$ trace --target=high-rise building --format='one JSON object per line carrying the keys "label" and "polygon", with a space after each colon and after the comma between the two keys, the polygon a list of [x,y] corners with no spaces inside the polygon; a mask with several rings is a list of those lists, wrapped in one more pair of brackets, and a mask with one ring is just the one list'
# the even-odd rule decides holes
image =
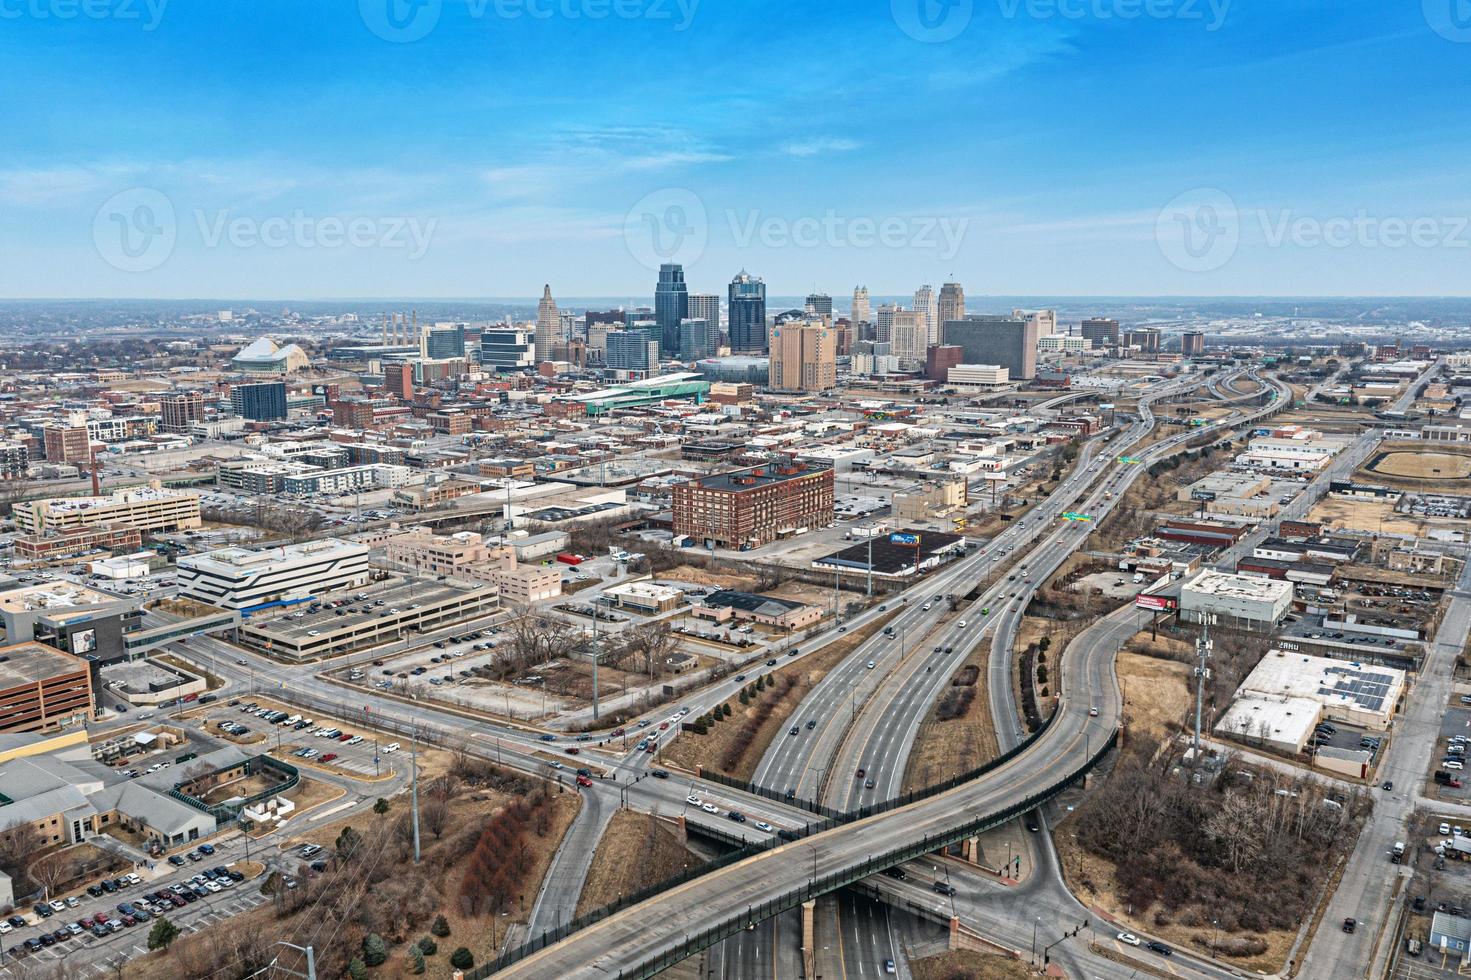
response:
{"label": "high-rise building", "polygon": [[831,325],[833,317],[833,301],[831,295],[816,293],[807,295],[804,305],[804,310],[821,318],[826,324]]}
{"label": "high-rise building", "polygon": [[927,348],[925,377],[930,380],[943,382],[947,380],[950,368],[963,364],[963,349],[957,346],[934,345]]}
{"label": "high-rise building", "polygon": [[1015,309],[1013,313],[1013,317],[1034,320],[1037,326],[1039,338],[1051,336],[1057,332],[1055,311],[1050,309],[1031,312]]}
{"label": "high-rise building", "polygon": [[857,286],[854,290],[850,319],[857,333],[861,333],[862,325],[866,323],[872,324],[872,313],[869,292],[866,286]]}
{"label": "high-rise building", "polygon": [[926,345],[938,343],[940,328],[938,300],[932,287],[928,284],[924,284],[915,292],[913,309],[922,316],[924,321],[923,326],[926,333]]}
{"label": "high-rise building", "polygon": [[535,336],[535,355],[538,360],[546,360],[551,358],[553,348],[560,338],[558,335],[561,327],[560,314],[551,292],[549,284],[544,286],[543,297],[539,300]]}
{"label": "high-rise building", "polygon": [[765,353],[768,345],[766,318],[766,288],[762,279],[752,276],[743,269],[728,285],[728,331],[732,353]]}
{"label": "high-rise building", "polygon": [[621,330],[607,332],[605,362],[608,370],[646,377],[657,369],[660,348],[658,341],[652,339],[648,333],[640,330]]}
{"label": "high-rise building", "polygon": [[1086,318],[1081,323],[1081,333],[1084,338],[1090,341],[1095,349],[1100,349],[1118,346],[1121,338],[1119,321],[1115,319],[1101,318]]}
{"label": "high-rise building", "polygon": [[414,390],[414,366],[410,363],[393,363],[384,366],[384,389],[386,393],[405,401],[411,401]]}
{"label": "high-rise building", "polygon": [[480,364],[487,372],[510,373],[526,370],[535,367],[538,357],[533,334],[525,329],[505,327],[488,327],[482,331],[480,342]]}
{"label": "high-rise building", "polygon": [[583,336],[589,335],[592,327],[597,324],[621,326],[625,324],[625,313],[622,309],[612,311],[587,311],[583,317]]}
{"label": "high-rise building", "polygon": [[160,430],[167,433],[178,434],[189,434],[191,423],[204,420],[204,403],[203,396],[198,390],[165,396],[160,403]]}
{"label": "high-rise building", "polygon": [[1160,352],[1162,339],[1161,332],[1158,328],[1143,328],[1125,333],[1124,345],[1130,347],[1138,347],[1143,354],[1156,354]]}
{"label": "high-rise building", "polygon": [[928,346],[928,332],[925,314],[919,310],[901,311],[894,312],[891,327],[891,348],[893,355],[899,358],[901,370],[916,370],[924,363],[926,350]]}
{"label": "high-rise building", "polygon": [[668,263],[661,265],[655,295],[655,319],[658,324],[660,349],[666,353],[678,350],[680,322],[689,317],[689,297],[682,266],[678,264]]}
{"label": "high-rise building", "polygon": [[789,322],[773,329],[771,337],[770,362],[770,388],[780,391],[820,391],[832,387],[836,381],[836,365],[835,342],[831,328],[819,321]]}
{"label": "high-rise building", "polygon": [[440,359],[466,356],[466,348],[465,325],[461,323],[438,323],[431,325],[426,325],[420,339],[421,356],[433,359]]}
{"label": "high-rise building", "polygon": [[895,314],[903,309],[895,304],[881,304],[878,310],[875,322],[875,333],[874,338],[875,342],[886,344],[891,343],[892,337],[892,330]]}
{"label": "high-rise building", "polygon": [[963,348],[963,365],[995,365],[1008,369],[1010,381],[1031,380],[1036,376],[1037,350],[1037,323],[1031,320],[1002,315],[970,315],[958,320],[947,321],[944,326],[944,344]]}
{"label": "high-rise building", "polygon": [[88,427],[84,425],[47,425],[43,430],[43,445],[47,462],[58,463],[84,463],[92,461],[91,440]]}
{"label": "high-rise building", "polygon": [[713,327],[706,319],[691,317],[680,322],[678,357],[686,361],[712,357],[718,352],[718,328]]}
{"label": "high-rise building", "polygon": [[26,476],[29,466],[29,449],[24,443],[4,441],[0,443],[0,480],[6,481],[20,479]]}
{"label": "high-rise building", "polygon": [[236,385],[231,389],[231,402],[234,413],[238,416],[255,421],[271,421],[285,419],[288,413],[286,395],[286,386],[284,382],[262,382]]}
{"label": "high-rise building", "polygon": [[960,320],[966,317],[965,299],[963,287],[957,282],[943,283],[940,291],[938,305],[938,320],[943,332],[943,325],[952,320]]}
{"label": "high-rise building", "polygon": [[688,318],[705,320],[711,326],[715,347],[719,347],[720,327],[720,298],[718,294],[690,293],[689,298],[689,307]]}
{"label": "high-rise building", "polygon": [[1201,332],[1185,332],[1182,337],[1182,353],[1187,356],[1199,356],[1205,353],[1205,334]]}

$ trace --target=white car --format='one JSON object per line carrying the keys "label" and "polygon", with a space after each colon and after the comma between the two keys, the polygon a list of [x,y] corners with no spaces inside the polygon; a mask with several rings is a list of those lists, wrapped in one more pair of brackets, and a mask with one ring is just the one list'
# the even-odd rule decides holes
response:
{"label": "white car", "polygon": [[771,825],[762,821],[756,821],[754,825],[756,828],[764,832],[771,833],[775,831],[775,828]]}
{"label": "white car", "polygon": [[867,669],[875,669],[876,665],[876,661],[871,660],[867,662]]}
{"label": "white car", "polygon": [[1125,932],[1119,932],[1116,938],[1123,943],[1136,947],[1141,945],[1141,941],[1138,937],[1131,933]]}
{"label": "white car", "polygon": [[[698,807],[703,805],[703,800],[697,796],[693,795],[689,795],[686,800],[687,804]],[[1445,832],[1443,833],[1449,833],[1448,828]]]}
{"label": "white car", "polygon": [[706,803],[701,805],[701,809],[705,812],[712,814],[719,814],[720,811],[718,807],[717,807],[712,804]]}
{"label": "white car", "polygon": [[967,625],[967,621],[961,619],[957,624],[957,628],[964,629]]}
{"label": "white car", "polygon": [[9,922],[4,920],[0,920],[0,935],[3,935],[12,931],[14,929]]}
{"label": "white car", "polygon": [[212,879],[204,882],[204,887],[210,891],[216,893],[222,890],[222,887],[218,881]]}
{"label": "white car", "polygon": [[383,752],[386,753],[392,753],[398,751],[401,747],[399,743],[395,742],[384,747]]}
{"label": "white car", "polygon": [[1464,765],[1460,761],[1452,760],[1447,760],[1442,762],[1442,768],[1447,770],[1458,771],[1464,769]]}
{"label": "white car", "polygon": [[1451,834],[1451,828],[1449,824],[1442,822],[1439,826],[1438,831],[1441,836],[1445,836]]}

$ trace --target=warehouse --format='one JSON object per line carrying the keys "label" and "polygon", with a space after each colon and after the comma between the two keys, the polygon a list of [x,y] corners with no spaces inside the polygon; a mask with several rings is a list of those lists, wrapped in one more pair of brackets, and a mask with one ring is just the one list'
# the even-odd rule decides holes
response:
{"label": "warehouse", "polygon": [[1261,631],[1272,629],[1291,608],[1295,588],[1290,582],[1206,570],[1182,586],[1180,613],[1182,621],[1199,623],[1209,622]]}

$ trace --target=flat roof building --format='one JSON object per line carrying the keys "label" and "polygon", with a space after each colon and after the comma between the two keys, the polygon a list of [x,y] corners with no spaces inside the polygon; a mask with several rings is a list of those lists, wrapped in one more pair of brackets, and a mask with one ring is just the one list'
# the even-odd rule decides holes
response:
{"label": "flat roof building", "polygon": [[231,548],[178,559],[177,580],[182,596],[223,608],[248,610],[271,604],[299,602],[339,589],[363,586],[369,579],[368,546],[332,538],[258,551]]}
{"label": "flat roof building", "polygon": [[1373,731],[1386,731],[1405,694],[1405,672],[1394,668],[1353,663],[1272,649],[1241,683],[1234,703],[1214,728],[1217,732],[1293,753],[1302,751],[1321,720],[1330,720]]}
{"label": "flat roof building", "polygon": [[694,538],[712,547],[755,548],[803,530],[829,526],[834,520],[834,477],[831,469],[802,466],[768,465],[695,479],[673,486],[674,534]]}
{"label": "flat roof building", "polygon": [[58,497],[17,503],[14,508],[14,519],[19,530],[24,534],[33,536],[103,525],[121,525],[135,529],[141,534],[199,528],[202,524],[199,493],[153,487],[119,491],[99,497]]}
{"label": "flat roof building", "polygon": [[1215,616],[1224,625],[1242,626],[1249,629],[1264,630],[1274,627],[1290,609],[1294,595],[1294,587],[1291,582],[1206,570],[1184,584],[1181,590],[1180,616],[1183,621],[1202,623]]}
{"label": "flat roof building", "polygon": [[0,647],[0,734],[38,731],[92,720],[94,710],[91,670],[86,661],[38,642],[31,641]]}

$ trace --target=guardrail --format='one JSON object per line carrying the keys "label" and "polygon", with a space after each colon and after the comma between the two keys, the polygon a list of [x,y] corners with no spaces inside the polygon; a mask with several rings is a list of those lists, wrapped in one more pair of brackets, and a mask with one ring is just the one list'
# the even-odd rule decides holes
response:
{"label": "guardrail", "polygon": [[[619,977],[648,977],[764,919],[896,865],[950,845],[1021,816],[1079,781],[1116,745],[1118,731],[1114,731],[1102,747],[1073,772],[1047,788],[1010,807],[963,822],[941,836],[922,836],[920,841],[865,860],[862,864],[818,879],[760,905],[684,941],[679,946],[641,964],[633,974],[622,970]],[[731,853],[686,871],[546,932],[466,974],[466,980],[480,980],[622,910],[699,877],[788,843],[776,838],[745,844]],[[979,769],[932,787],[846,813],[844,819],[827,819],[807,825],[795,832],[801,839],[949,791],[1019,755],[1033,740],[1028,740]],[[736,842],[727,832],[701,827],[699,832]],[[1037,737],[1050,724],[1051,718],[1032,738]]]}

